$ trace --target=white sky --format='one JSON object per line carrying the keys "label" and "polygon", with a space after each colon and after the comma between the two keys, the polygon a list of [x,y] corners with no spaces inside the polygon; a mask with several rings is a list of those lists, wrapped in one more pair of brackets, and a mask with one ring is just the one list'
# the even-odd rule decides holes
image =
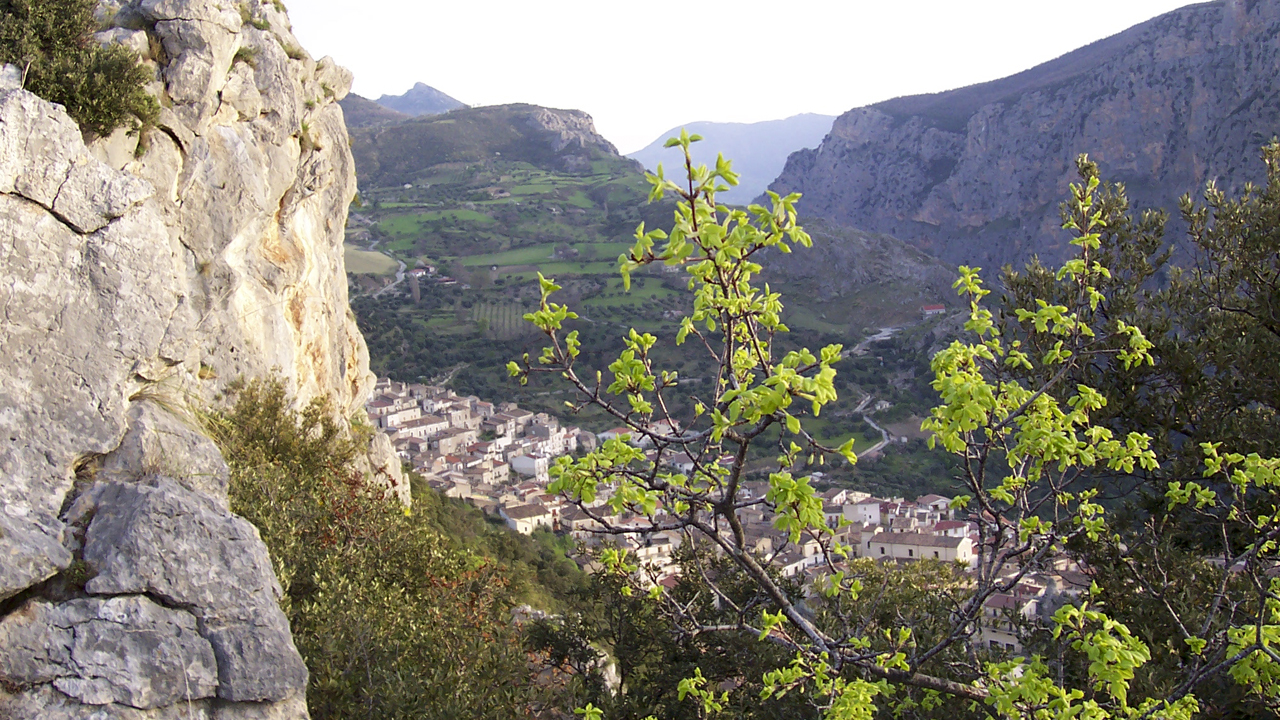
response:
{"label": "white sky", "polygon": [[852,108],[902,95],[940,91],[1010,75],[1190,2],[1181,0],[888,0],[691,1],[682,4],[625,0],[362,0],[287,0],[296,36],[314,57],[329,55],[355,72],[354,92],[370,98],[401,93],[420,80],[470,105],[527,102],[552,107],[581,109],[593,115],[598,130],[624,153],[639,149],[673,126],[698,120],[752,122],[811,112],[835,115]]}

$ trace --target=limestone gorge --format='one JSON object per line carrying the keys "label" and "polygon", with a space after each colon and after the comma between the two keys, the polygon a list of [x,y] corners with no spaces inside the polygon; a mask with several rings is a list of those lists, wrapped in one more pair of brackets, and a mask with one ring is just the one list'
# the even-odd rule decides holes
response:
{"label": "limestone gorge", "polygon": [[[348,92],[352,76],[329,59],[313,60],[298,45],[284,13],[271,3],[226,4],[207,0],[140,0],[104,8],[114,27],[99,38],[132,46],[158,73],[152,90],[163,106],[158,126],[139,138],[123,132],[84,145],[79,129],[61,109],[19,88],[19,76],[8,67],[0,94],[0,301],[5,364],[0,379],[0,717],[305,718],[306,670],[291,641],[270,562],[255,529],[227,509],[227,465],[192,416],[236,379],[278,374],[300,404],[322,396],[343,419],[358,413],[374,382],[363,340],[349,311],[341,245],[346,209],[355,192],[355,175],[338,100]],[[370,469],[407,498],[407,486],[385,439],[370,447]]]}

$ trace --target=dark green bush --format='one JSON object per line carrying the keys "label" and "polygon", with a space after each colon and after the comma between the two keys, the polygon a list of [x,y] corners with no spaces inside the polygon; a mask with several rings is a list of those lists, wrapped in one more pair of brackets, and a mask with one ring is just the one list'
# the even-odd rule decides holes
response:
{"label": "dark green bush", "polygon": [[[518,630],[511,625],[509,609],[520,601],[516,587],[526,582],[505,563],[475,552],[440,531],[438,522],[447,517],[459,534],[468,534],[464,516],[428,490],[416,493],[414,511],[409,513],[351,468],[361,439],[348,437],[321,402],[295,412],[280,382],[255,382],[236,389],[231,410],[208,418],[207,425],[231,466],[231,508],[256,526],[271,553],[285,596],[281,603],[290,620],[295,642],[311,673],[307,697],[312,718],[517,718],[549,701],[546,691],[532,681]],[[531,545],[526,539],[503,532],[517,546]]]}
{"label": "dark green bush", "polygon": [[153,124],[159,111],[158,103],[144,88],[153,76],[131,51],[119,45],[102,46],[92,37],[98,26],[94,16],[95,0],[0,0],[0,62],[12,63],[24,71],[26,89],[48,100],[62,105],[83,130],[102,136],[126,125],[135,129]]}

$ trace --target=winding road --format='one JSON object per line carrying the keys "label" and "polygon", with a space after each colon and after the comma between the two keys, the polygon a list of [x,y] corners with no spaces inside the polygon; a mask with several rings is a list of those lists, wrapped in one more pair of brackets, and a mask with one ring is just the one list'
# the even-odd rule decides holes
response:
{"label": "winding road", "polygon": [[372,293],[372,297],[378,297],[395,287],[403,281],[405,277],[406,263],[397,259],[398,267],[396,273],[394,282]]}
{"label": "winding road", "polygon": [[867,413],[862,416],[866,423],[881,433],[882,440],[867,450],[863,451],[862,455],[877,453],[891,442],[891,436],[885,429],[874,422]]}
{"label": "winding road", "polygon": [[869,336],[858,343],[850,350],[846,356],[855,355],[863,355],[867,350],[868,346],[872,343],[890,338],[902,329],[901,327],[882,327],[876,334]]}

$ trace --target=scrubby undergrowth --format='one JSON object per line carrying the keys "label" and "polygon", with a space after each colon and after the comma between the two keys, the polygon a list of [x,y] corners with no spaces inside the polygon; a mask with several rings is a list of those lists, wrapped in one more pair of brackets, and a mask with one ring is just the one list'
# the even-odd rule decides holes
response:
{"label": "scrubby undergrowth", "polygon": [[254,523],[269,548],[285,594],[281,604],[290,619],[296,643],[311,673],[308,701],[313,718],[499,718],[520,717],[555,700],[533,681],[518,629],[511,624],[510,608],[530,598],[550,603],[584,582],[580,572],[548,542],[539,543],[495,527],[428,490],[415,489],[412,513],[398,506],[351,468],[361,440],[339,426],[324,403],[314,402],[301,412],[294,411],[280,382],[253,382],[236,389],[230,410],[210,416],[208,424],[231,467],[231,508]]}

